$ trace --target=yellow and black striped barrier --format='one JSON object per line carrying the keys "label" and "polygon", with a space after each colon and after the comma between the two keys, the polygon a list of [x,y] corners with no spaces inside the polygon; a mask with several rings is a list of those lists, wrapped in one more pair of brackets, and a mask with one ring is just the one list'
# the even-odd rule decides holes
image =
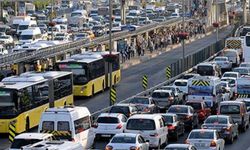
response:
{"label": "yellow and black striped barrier", "polygon": [[147,89],[148,85],[148,78],[145,74],[142,78],[142,85],[145,91]]}
{"label": "yellow and black striped barrier", "polygon": [[248,94],[240,94],[239,93],[238,98],[248,98]]}
{"label": "yellow and black striped barrier", "polygon": [[193,82],[192,80],[192,85],[197,86],[209,86],[210,85],[210,81],[206,81],[194,80]]}
{"label": "yellow and black striped barrier", "polygon": [[171,67],[169,65],[166,69],[166,78],[169,79],[171,78]]}
{"label": "yellow and black striped barrier", "polygon": [[114,105],[116,101],[117,97],[116,93],[116,89],[113,87],[112,89],[111,87],[110,94],[110,101],[112,105]]}
{"label": "yellow and black striped barrier", "polygon": [[55,131],[43,130],[42,133],[46,133],[53,134],[55,136],[59,136],[64,137],[71,136],[71,135],[70,131]]}
{"label": "yellow and black striped barrier", "polygon": [[11,121],[9,125],[9,141],[12,143],[13,142],[16,135],[16,125],[15,121]]}

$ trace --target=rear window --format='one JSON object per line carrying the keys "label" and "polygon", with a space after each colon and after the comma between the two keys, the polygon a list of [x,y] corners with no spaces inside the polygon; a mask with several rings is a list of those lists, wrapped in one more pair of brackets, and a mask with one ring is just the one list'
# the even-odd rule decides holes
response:
{"label": "rear window", "polygon": [[240,112],[240,106],[236,105],[224,105],[220,106],[220,113],[223,114],[239,114]]}
{"label": "rear window", "polygon": [[250,67],[250,64],[246,64],[242,63],[244,64],[240,64],[240,67]]}
{"label": "rear window", "polygon": [[97,119],[97,123],[103,123],[110,124],[115,123],[119,123],[119,122],[118,118],[112,117],[100,117]]}
{"label": "rear window", "polygon": [[153,98],[168,98],[170,96],[169,93],[163,92],[154,92],[152,95]]}
{"label": "rear window", "polygon": [[213,71],[214,71],[212,66],[198,66],[197,69],[197,73],[201,75],[213,75]]}
{"label": "rear window", "polygon": [[125,137],[114,137],[111,142],[112,143],[123,143],[121,144],[128,143],[136,143],[136,138],[134,137],[127,137],[123,136]]}
{"label": "rear window", "polygon": [[176,87],[177,86],[187,86],[187,82],[182,82],[178,81],[174,83]]}
{"label": "rear window", "polygon": [[190,106],[195,110],[201,110],[202,108],[201,103],[195,103],[189,102],[185,104]]}
{"label": "rear window", "polygon": [[127,122],[127,127],[125,127],[129,130],[155,130],[155,124],[154,120],[148,119],[129,119],[128,124]]}
{"label": "rear window", "polygon": [[188,108],[186,107],[170,107],[168,111],[170,113],[188,113]]}
{"label": "rear window", "polygon": [[227,118],[223,117],[209,117],[211,118],[207,118],[205,122],[205,123],[212,124],[227,124],[228,123]]}
{"label": "rear window", "polygon": [[248,74],[249,73],[248,69],[240,68],[236,68],[232,70],[235,72],[237,72],[241,74]]}
{"label": "rear window", "polygon": [[226,73],[222,76],[225,77],[233,77],[237,78],[237,74],[227,73]]}
{"label": "rear window", "polygon": [[129,114],[130,110],[129,112],[129,107],[123,106],[113,106],[110,111],[110,113],[116,113]]}
{"label": "rear window", "polygon": [[134,98],[130,100],[130,103],[137,104],[149,104],[149,99],[147,98]]}
{"label": "rear window", "polygon": [[57,130],[60,131],[70,131],[69,122],[67,121],[58,121],[57,126]]}
{"label": "rear window", "polygon": [[190,139],[214,139],[214,132],[209,132],[201,131],[199,132],[191,132],[189,138]]}
{"label": "rear window", "polygon": [[31,144],[33,144],[41,141],[43,140],[35,139],[15,139],[11,146],[11,148],[16,149],[21,149],[21,147]]}
{"label": "rear window", "polygon": [[216,58],[213,60],[218,61],[227,61],[227,58]]}
{"label": "rear window", "polygon": [[170,116],[162,115],[163,119],[164,119],[165,123],[173,123],[173,116]]}
{"label": "rear window", "polygon": [[54,122],[52,121],[43,121],[42,126],[42,130],[45,131],[54,131]]}

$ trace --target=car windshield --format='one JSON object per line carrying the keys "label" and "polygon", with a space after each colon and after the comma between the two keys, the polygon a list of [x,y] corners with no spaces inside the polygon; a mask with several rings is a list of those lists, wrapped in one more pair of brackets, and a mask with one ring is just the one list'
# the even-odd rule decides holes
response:
{"label": "car windshield", "polygon": [[188,113],[188,108],[186,107],[180,107],[176,106],[178,107],[170,107],[168,110],[169,113]]}
{"label": "car windshield", "polygon": [[209,96],[212,96],[213,92],[213,87],[211,86],[189,86],[188,91],[189,94],[192,95]]}
{"label": "car windshield", "polygon": [[208,76],[214,75],[213,74],[213,67],[211,66],[198,66],[197,69],[197,73],[203,76],[207,75]]}
{"label": "car windshield", "polygon": [[34,35],[21,35],[20,38],[20,40],[32,40],[33,36]]}
{"label": "car windshield", "polygon": [[205,123],[210,124],[227,124],[228,120],[227,122],[227,118],[223,117],[210,117],[206,119],[205,122]]}
{"label": "car windshield", "polygon": [[199,131],[191,132],[188,138],[189,139],[214,139],[214,132],[202,131],[203,130]]}
{"label": "car windshield", "polygon": [[73,12],[75,13],[71,13],[71,17],[73,17],[80,16],[78,17],[82,16],[82,13],[78,12],[80,13],[76,12]]}
{"label": "car windshield", "polygon": [[27,25],[19,25],[18,28],[20,30],[24,30],[28,29],[29,26]]}
{"label": "car windshield", "polygon": [[232,77],[237,78],[237,74],[233,73],[226,73],[222,76],[225,77]]}
{"label": "car windshield", "polygon": [[190,106],[195,110],[201,110],[202,108],[201,103],[188,102],[185,104]]}
{"label": "car windshield", "polygon": [[240,106],[236,105],[224,105],[220,106],[220,113],[223,114],[239,114],[240,112]]}
{"label": "car windshield", "polygon": [[119,123],[119,122],[118,118],[112,117],[100,117],[97,119],[97,123],[101,123],[110,124],[114,124]]}
{"label": "car windshield", "polygon": [[147,98],[137,98],[139,97],[131,99],[129,103],[138,104],[149,104],[149,99]]}
{"label": "car windshield", "polygon": [[125,127],[129,130],[155,130],[155,124],[154,120],[148,119],[129,119],[128,123],[127,121],[127,127]]}
{"label": "car windshield", "polygon": [[13,91],[15,90],[0,89],[0,114],[1,118],[3,116],[15,115],[18,109],[18,108],[14,107],[17,105],[15,104],[18,98],[17,96],[17,92]]}
{"label": "car windshield", "polygon": [[250,67],[250,64],[246,63],[242,63],[241,65],[240,63],[240,67]]}
{"label": "car windshield", "polygon": [[136,143],[136,137],[130,137],[128,136],[118,137],[117,136],[113,138],[111,142],[112,143],[122,143],[120,144],[129,143]]}
{"label": "car windshield", "polygon": [[169,93],[165,92],[154,92],[152,95],[153,98],[168,98],[170,96]]}
{"label": "car windshield", "polygon": [[220,58],[216,58],[213,60],[218,61],[227,61],[227,58],[223,58],[219,57]]}
{"label": "car windshield", "polygon": [[110,113],[116,113],[129,114],[129,107],[125,106],[114,106],[110,109]]}
{"label": "car windshield", "polygon": [[187,82],[178,81],[173,84],[176,86],[187,86]]}
{"label": "car windshield", "polygon": [[235,84],[235,80],[233,79],[221,79],[221,81],[226,81],[230,84]]}
{"label": "car windshield", "polygon": [[24,146],[36,143],[41,141],[43,140],[35,139],[15,139],[11,146],[12,149],[20,149]]}
{"label": "car windshield", "polygon": [[236,72],[237,72],[243,75],[247,75],[249,72],[247,68],[234,68],[233,71]]}

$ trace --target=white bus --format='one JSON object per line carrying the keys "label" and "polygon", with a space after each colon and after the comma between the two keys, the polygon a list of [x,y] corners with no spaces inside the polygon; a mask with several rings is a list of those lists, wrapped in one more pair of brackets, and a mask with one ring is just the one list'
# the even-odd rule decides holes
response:
{"label": "white bus", "polygon": [[245,37],[244,36],[243,49],[243,58],[244,62],[250,62],[250,33],[247,33]]}

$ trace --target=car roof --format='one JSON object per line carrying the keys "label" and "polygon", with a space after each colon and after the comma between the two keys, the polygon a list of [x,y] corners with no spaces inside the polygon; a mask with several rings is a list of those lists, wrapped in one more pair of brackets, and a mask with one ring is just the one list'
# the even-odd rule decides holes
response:
{"label": "car roof", "polygon": [[216,56],[218,57],[214,57],[217,58],[229,58],[225,56]]}
{"label": "car roof", "polygon": [[130,137],[135,137],[139,134],[131,133],[118,133],[113,136],[115,137],[121,137],[125,136]]}
{"label": "car roof", "polygon": [[211,129],[194,129],[189,133],[194,132],[203,132],[201,131],[205,132],[203,131],[207,132],[205,131],[209,132],[213,132],[217,130]]}
{"label": "car roof", "polygon": [[209,118],[212,117],[210,118],[214,117],[218,117],[229,118],[229,116],[227,115],[212,115],[207,117]]}
{"label": "car roof", "polygon": [[166,116],[178,116],[176,114],[172,113],[158,113],[158,114]]}
{"label": "car roof", "polygon": [[159,90],[154,90],[153,93],[155,92],[159,92],[160,94],[160,92],[165,93],[172,93],[172,90],[170,90],[158,89]]}
{"label": "car roof", "polygon": [[239,72],[235,72],[232,71],[228,72],[224,72],[224,74],[239,74]]}
{"label": "car roof", "polygon": [[188,82],[188,80],[186,79],[178,79],[173,82]]}
{"label": "car roof", "polygon": [[172,105],[169,107],[190,107],[192,106],[184,105]]}
{"label": "car roof", "polygon": [[45,139],[52,136],[52,134],[44,133],[23,133],[18,135],[14,138],[17,139]]}
{"label": "car roof", "polygon": [[156,116],[157,118],[162,115],[156,114],[136,114],[132,116],[128,119],[155,119]]}
{"label": "car roof", "polygon": [[205,103],[204,100],[189,100],[185,103],[189,103],[187,102],[192,103]]}
{"label": "car roof", "polygon": [[237,101],[223,101],[219,103],[222,104],[241,104],[245,102]]}
{"label": "car roof", "polygon": [[115,105],[112,106],[137,106],[135,104],[127,103],[118,103]]}
{"label": "car roof", "polygon": [[190,146],[190,144],[170,144],[165,147],[167,148],[189,148]]}
{"label": "car roof", "polygon": [[236,78],[234,77],[222,77],[221,80],[226,79],[231,79],[236,80]]}
{"label": "car roof", "polygon": [[97,117],[113,117],[118,118],[124,114],[118,113],[102,113]]}

